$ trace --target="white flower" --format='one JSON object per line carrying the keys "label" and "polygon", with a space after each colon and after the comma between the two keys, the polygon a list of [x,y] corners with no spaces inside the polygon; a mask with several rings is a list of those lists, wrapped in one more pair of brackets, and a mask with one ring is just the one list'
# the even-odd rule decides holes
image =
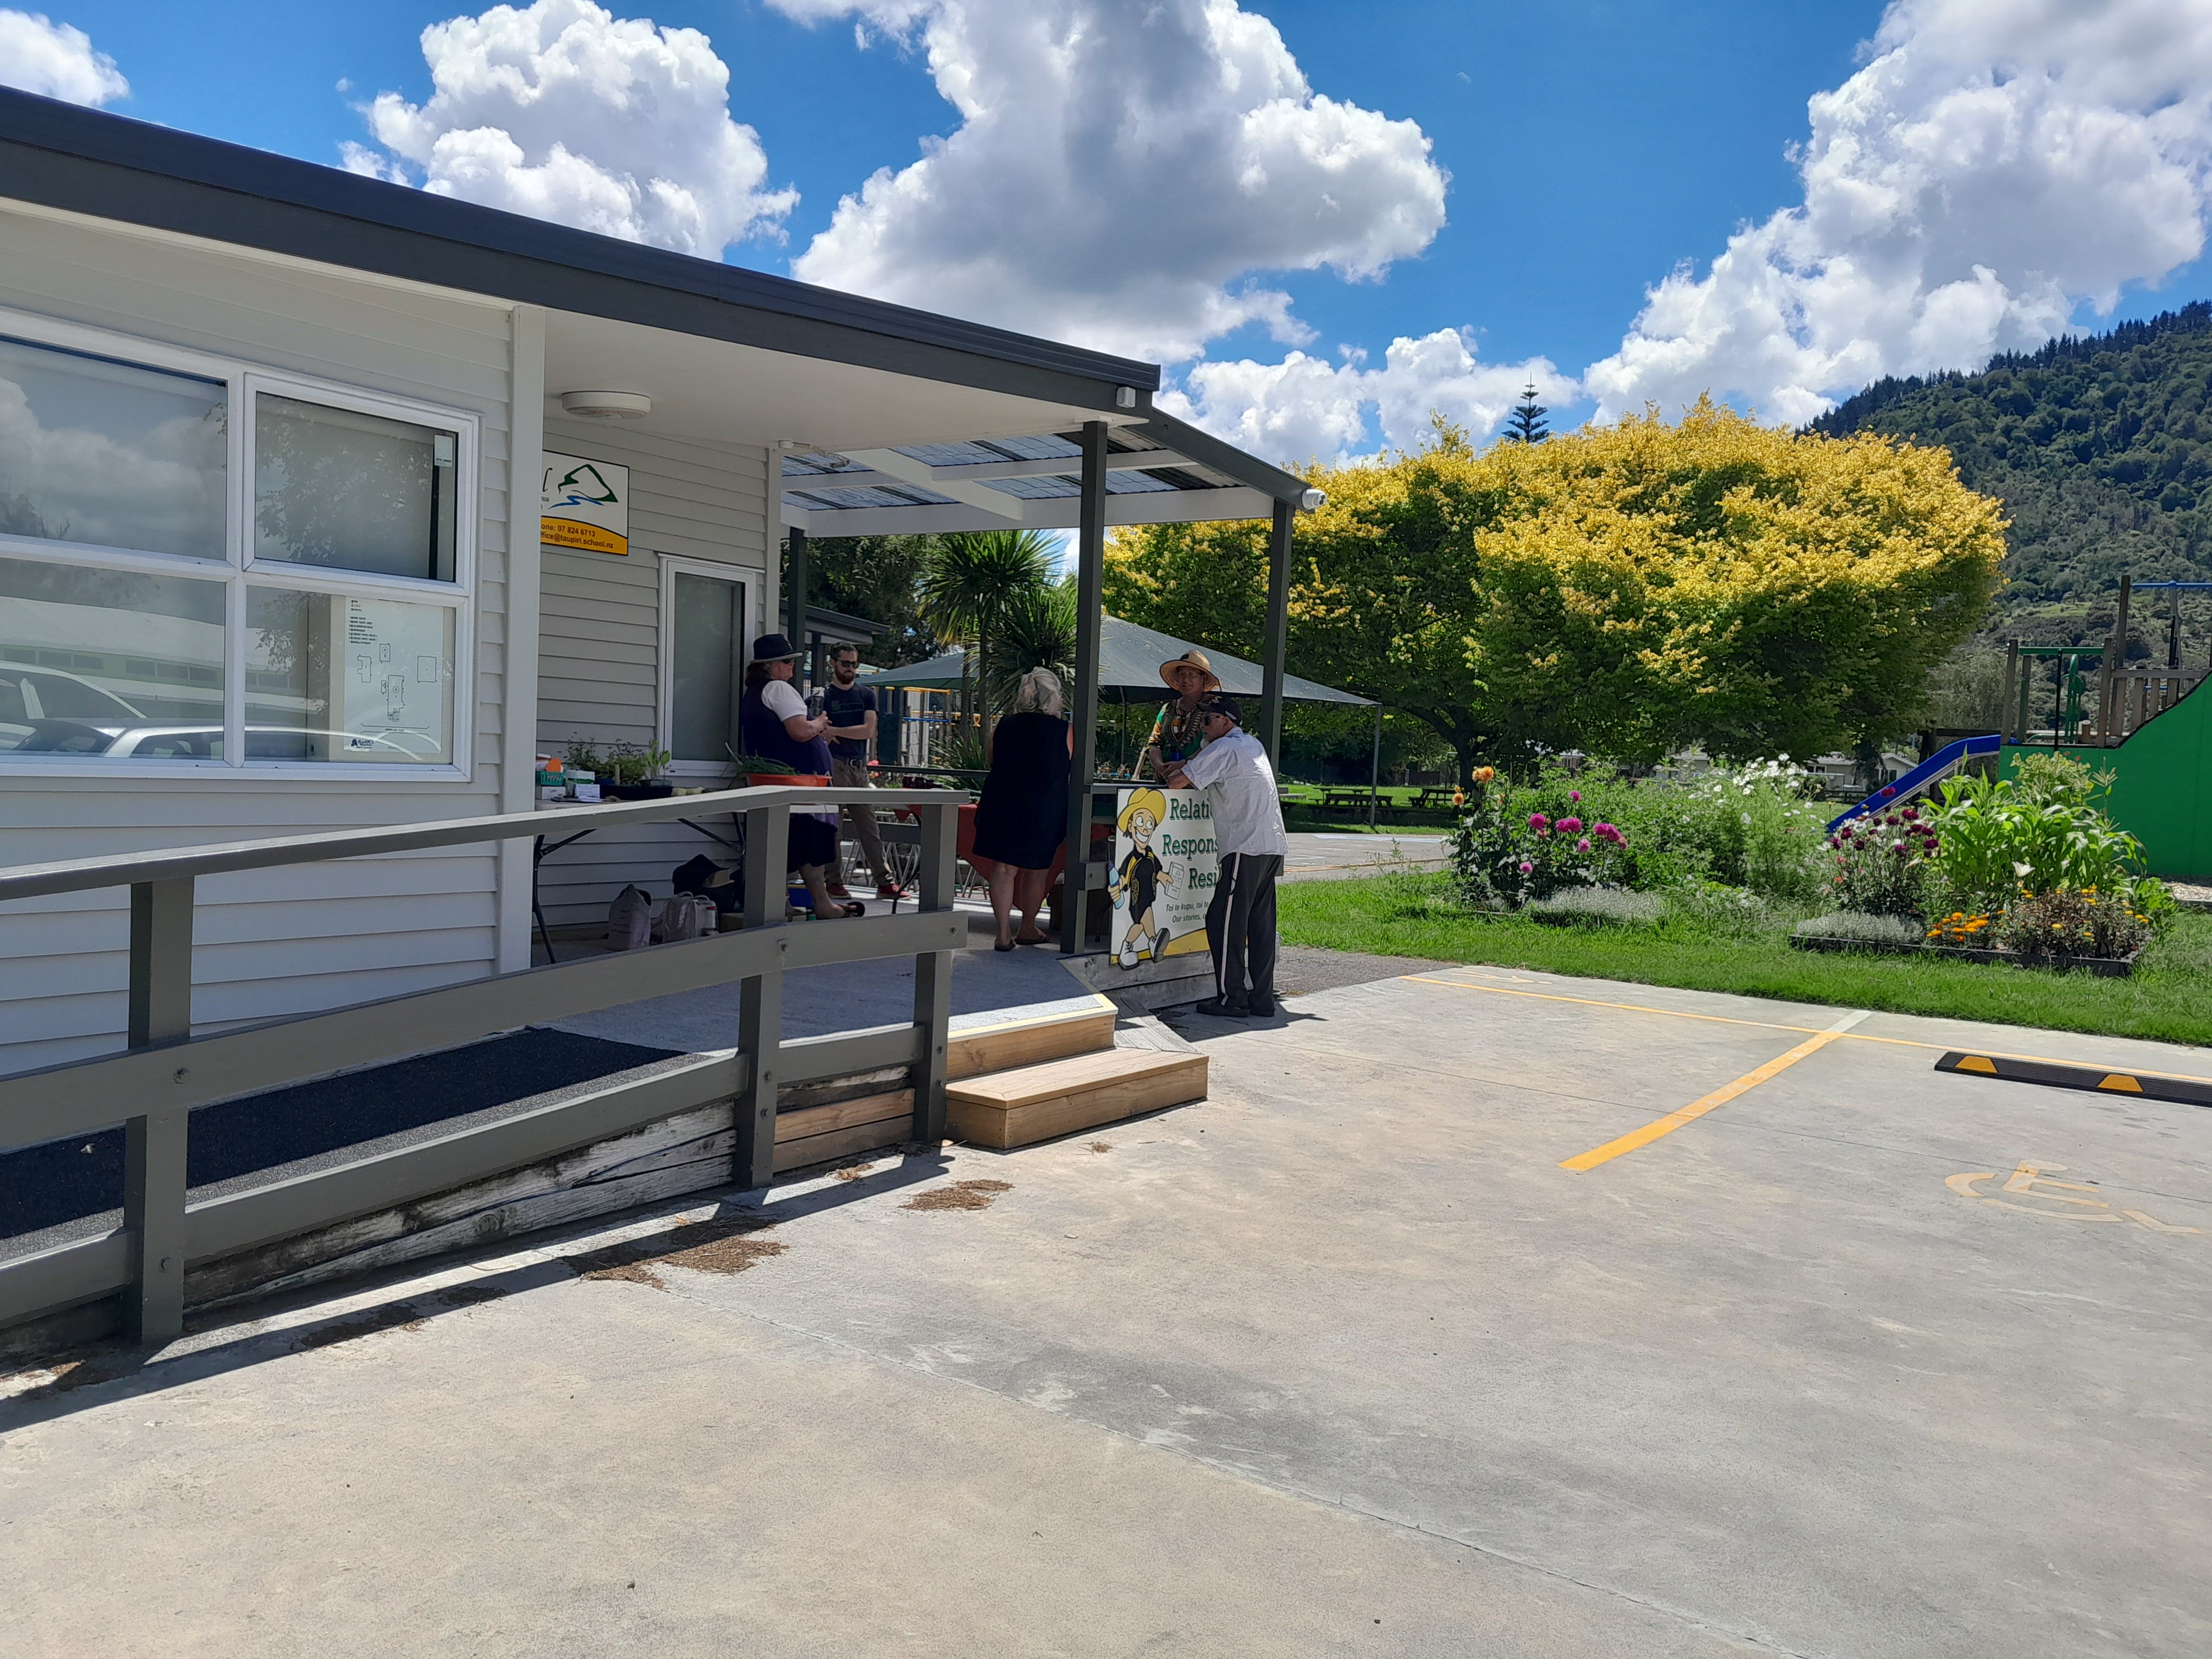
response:
{"label": "white flower", "polygon": [[2015,876],[2023,878],[2028,875],[2033,866],[2030,863],[2015,861],[2013,866],[2013,870]]}

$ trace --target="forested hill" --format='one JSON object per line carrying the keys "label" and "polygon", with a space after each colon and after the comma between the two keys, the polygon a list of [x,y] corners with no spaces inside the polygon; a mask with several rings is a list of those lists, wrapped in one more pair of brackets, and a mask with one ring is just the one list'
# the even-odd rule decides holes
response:
{"label": "forested hill", "polygon": [[2007,586],[1996,600],[2000,619],[2033,638],[2087,636],[2108,623],[2119,575],[2212,579],[2212,304],[2201,302],[2100,335],[2057,340],[2032,354],[2002,356],[1978,373],[1880,381],[1811,424],[1833,435],[1866,428],[1949,447],[1968,486],[2003,500],[2012,522]]}

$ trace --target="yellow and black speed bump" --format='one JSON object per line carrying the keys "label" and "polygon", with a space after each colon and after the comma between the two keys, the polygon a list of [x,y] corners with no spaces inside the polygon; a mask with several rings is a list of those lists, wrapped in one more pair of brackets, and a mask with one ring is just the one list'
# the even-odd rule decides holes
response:
{"label": "yellow and black speed bump", "polygon": [[2108,1068],[1979,1054],[1964,1051],[1948,1051],[1936,1062],[1936,1070],[2001,1079],[2212,1107],[2212,1081],[2112,1070]]}

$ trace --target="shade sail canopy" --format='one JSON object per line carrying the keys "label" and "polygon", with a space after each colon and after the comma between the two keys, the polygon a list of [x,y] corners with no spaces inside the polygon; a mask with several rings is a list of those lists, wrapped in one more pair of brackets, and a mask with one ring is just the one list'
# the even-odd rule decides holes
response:
{"label": "shade sail canopy", "polygon": [[[1203,653],[1221,680],[1221,690],[1239,697],[1257,697],[1262,694],[1264,673],[1261,665],[1106,615],[1101,620],[1101,664],[1099,683],[1102,691],[1140,698],[1165,696],[1169,691],[1160,678],[1159,665],[1194,649]],[[959,688],[965,658],[955,652],[900,668],[876,671],[860,676],[860,683],[884,688],[940,690]],[[1283,694],[1290,701],[1372,707],[1370,700],[1286,673]]]}

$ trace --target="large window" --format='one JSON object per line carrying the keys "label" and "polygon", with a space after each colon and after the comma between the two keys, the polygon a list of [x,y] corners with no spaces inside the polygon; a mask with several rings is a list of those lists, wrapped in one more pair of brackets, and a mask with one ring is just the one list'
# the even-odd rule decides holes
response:
{"label": "large window", "polygon": [[41,767],[402,769],[465,768],[476,423],[465,416],[0,313],[0,770]]}
{"label": "large window", "polygon": [[727,771],[732,757],[743,746],[738,737],[737,707],[743,692],[744,652],[749,635],[746,585],[733,574],[704,562],[663,560],[663,740],[679,771]]}

